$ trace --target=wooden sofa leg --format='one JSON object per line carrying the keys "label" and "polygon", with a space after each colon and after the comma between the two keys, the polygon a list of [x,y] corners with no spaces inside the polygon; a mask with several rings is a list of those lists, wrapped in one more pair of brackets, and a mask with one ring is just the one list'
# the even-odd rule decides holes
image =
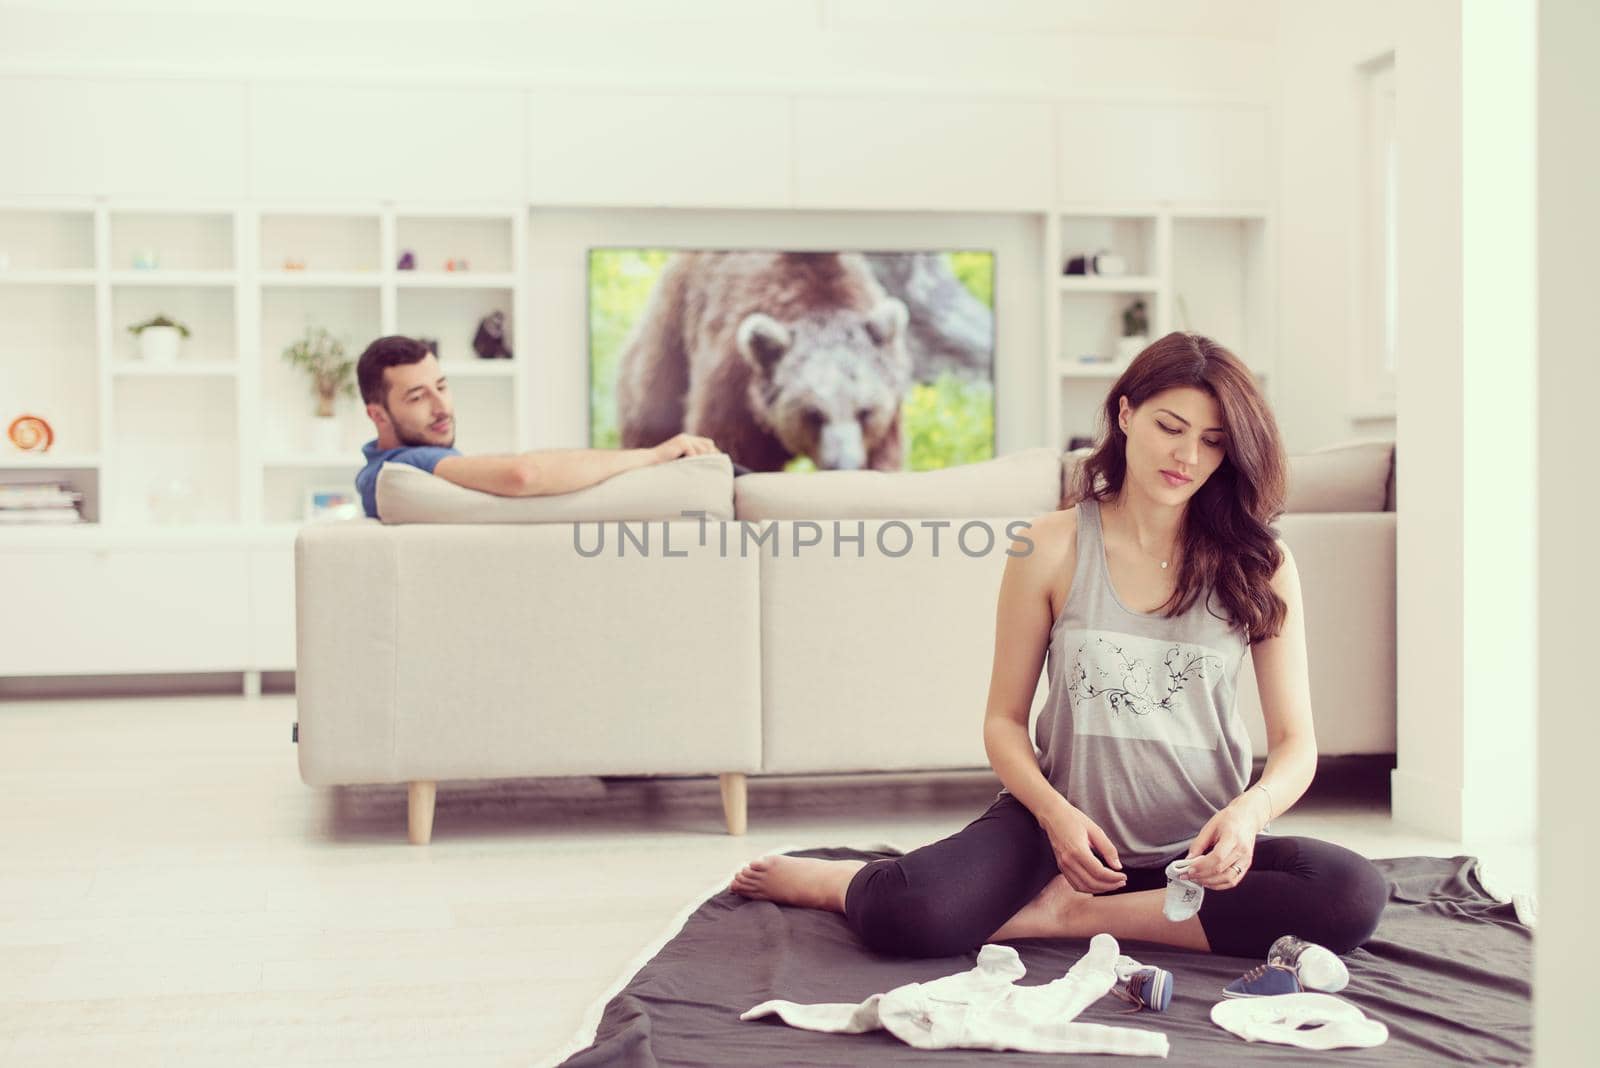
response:
{"label": "wooden sofa leg", "polygon": [[414,781],[409,783],[408,800],[408,832],[410,843],[414,845],[425,845],[430,842],[435,808],[436,783],[432,781]]}
{"label": "wooden sofa leg", "polygon": [[740,836],[745,834],[747,823],[747,799],[746,776],[742,773],[724,773],[719,776],[722,800],[726,824],[730,835]]}

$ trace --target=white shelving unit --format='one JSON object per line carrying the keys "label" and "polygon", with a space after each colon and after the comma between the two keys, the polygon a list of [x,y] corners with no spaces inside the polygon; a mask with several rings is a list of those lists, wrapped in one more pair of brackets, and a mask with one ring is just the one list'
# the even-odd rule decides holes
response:
{"label": "white shelving unit", "polygon": [[[372,429],[359,400],[340,399],[341,452],[308,457],[313,403],[306,378],[277,356],[307,325],[322,325],[341,338],[352,358],[379,334],[403,332],[437,338],[447,372],[456,380],[464,447],[482,451],[524,449],[529,443],[521,360],[477,360],[470,345],[478,319],[494,309],[506,312],[513,353],[521,314],[526,211],[518,207],[373,204],[316,206],[160,205],[98,201],[0,204],[0,313],[9,325],[0,360],[0,394],[18,410],[0,412],[0,423],[27,412],[50,420],[57,440],[48,454],[21,454],[0,441],[0,478],[73,481],[105,540],[137,529],[142,543],[161,531],[217,531],[235,524],[291,532],[302,519],[301,502],[312,485],[349,485]],[[128,326],[157,314],[168,314],[191,328],[179,361],[167,365],[142,362]],[[177,522],[161,523],[150,498],[176,479],[195,503]],[[402,249],[414,251],[418,269],[401,272],[395,265]],[[0,532],[0,547],[28,539],[8,528]],[[468,270],[444,270],[449,259],[467,259]]]}
{"label": "white shelving unit", "polygon": [[[1118,354],[1123,312],[1136,300],[1144,300],[1151,341],[1175,329],[1194,330],[1212,337],[1244,359],[1267,389],[1276,355],[1275,237],[1270,210],[1263,206],[1162,205],[1061,205],[1045,215],[1045,355],[1042,365],[1046,444],[1065,449],[1073,438],[1092,438],[1097,431],[1099,410],[1108,390],[1128,365]],[[1067,275],[1063,272],[1070,257],[1104,250],[1120,254],[1127,263],[1128,273],[1119,276]]]}
{"label": "white shelving unit", "polygon": [[[464,451],[506,451],[530,448],[524,369],[526,207],[379,203],[318,205],[148,204],[100,200],[0,202],[0,428],[22,413],[49,420],[56,440],[47,453],[20,453],[0,439],[0,482],[64,481],[83,494],[84,524],[70,527],[10,526],[0,529],[7,593],[51,612],[49,624],[6,629],[0,636],[0,675],[244,670],[247,692],[258,686],[260,671],[293,668],[293,542],[313,488],[351,489],[372,429],[359,398],[340,397],[338,451],[326,455],[312,448],[315,399],[308,378],[279,355],[309,324],[328,328],[355,359],[373,337],[394,332],[434,338],[454,389]],[[191,328],[177,362],[143,363],[127,326],[164,313]],[[470,345],[479,319],[492,310],[504,311],[514,360],[479,360]],[[401,249],[415,251],[417,271],[396,269]],[[449,259],[467,259],[470,270],[444,270]]]}

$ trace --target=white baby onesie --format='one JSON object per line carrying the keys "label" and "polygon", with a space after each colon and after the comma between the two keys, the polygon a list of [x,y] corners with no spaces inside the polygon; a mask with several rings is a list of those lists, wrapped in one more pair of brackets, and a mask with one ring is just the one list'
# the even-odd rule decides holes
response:
{"label": "white baby onesie", "polygon": [[982,946],[974,969],[923,983],[912,983],[870,997],[859,1004],[801,1004],[780,1000],[765,1001],[740,1015],[746,1021],[774,1014],[793,1027],[836,1033],[860,1033],[884,1028],[912,1047],[927,1049],[963,1048],[1041,1052],[1107,1053],[1166,1057],[1170,1045],[1164,1033],[1073,1021],[1082,1010],[1106,994],[1117,981],[1119,961],[1125,971],[1130,959],[1119,955],[1117,941],[1105,932],[1092,937],[1089,951],[1062,977],[1042,986],[1014,986],[1026,971],[1014,948],[994,943]]}
{"label": "white baby onesie", "polygon": [[1250,998],[1233,998],[1214,1004],[1210,1015],[1214,1023],[1248,1041],[1264,1041],[1318,1050],[1353,1047],[1360,1048],[1376,1046],[1386,1041],[1389,1032],[1385,1024],[1367,1017],[1352,1003],[1325,993],[1301,992]]}

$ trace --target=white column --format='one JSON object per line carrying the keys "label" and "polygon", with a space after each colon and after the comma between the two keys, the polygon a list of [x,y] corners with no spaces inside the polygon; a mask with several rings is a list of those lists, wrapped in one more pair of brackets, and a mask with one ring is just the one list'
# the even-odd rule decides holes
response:
{"label": "white column", "polygon": [[1590,673],[1596,662],[1594,611],[1600,602],[1593,562],[1596,521],[1593,434],[1600,380],[1595,334],[1594,257],[1600,245],[1600,153],[1593,135],[1596,100],[1600,100],[1600,7],[1591,0],[1540,0],[1538,15],[1538,407],[1538,652],[1527,671],[1539,694],[1539,934],[1535,948],[1535,1052],[1539,1064],[1581,1063],[1590,1010],[1587,978],[1600,947],[1593,916],[1592,859],[1597,691]]}
{"label": "white column", "polygon": [[1529,5],[1429,3],[1409,12],[1397,53],[1400,189],[1398,497],[1399,759],[1392,783],[1395,819],[1468,844],[1530,839],[1534,830],[1535,663],[1535,358],[1534,17]]}
{"label": "white column", "polygon": [[1530,667],[1536,660],[1536,434],[1537,319],[1535,90],[1537,77],[1534,5],[1523,3],[1463,4],[1462,150],[1463,220],[1463,415],[1462,466],[1466,474],[1463,514],[1463,832],[1468,841],[1531,840],[1534,832],[1537,684]]}
{"label": "white column", "polygon": [[1397,525],[1397,766],[1391,779],[1394,819],[1452,839],[1460,838],[1464,736],[1463,429],[1461,157],[1461,16],[1458,4],[1427,0],[1396,8],[1397,268],[1396,469]]}

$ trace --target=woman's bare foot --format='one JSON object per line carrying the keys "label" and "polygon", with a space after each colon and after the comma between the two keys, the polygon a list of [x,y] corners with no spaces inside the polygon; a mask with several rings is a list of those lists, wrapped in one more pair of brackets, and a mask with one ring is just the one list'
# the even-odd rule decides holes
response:
{"label": "woman's bare foot", "polygon": [[1003,941],[1016,938],[1067,937],[1075,935],[1071,921],[1073,914],[1085,902],[1093,899],[1093,895],[1075,889],[1059,873],[1026,905],[990,936],[989,941]]}
{"label": "woman's bare foot", "polygon": [[867,862],[852,860],[829,860],[778,855],[762,857],[746,865],[734,878],[729,887],[729,891],[751,898],[843,913],[845,892],[854,875]]}

